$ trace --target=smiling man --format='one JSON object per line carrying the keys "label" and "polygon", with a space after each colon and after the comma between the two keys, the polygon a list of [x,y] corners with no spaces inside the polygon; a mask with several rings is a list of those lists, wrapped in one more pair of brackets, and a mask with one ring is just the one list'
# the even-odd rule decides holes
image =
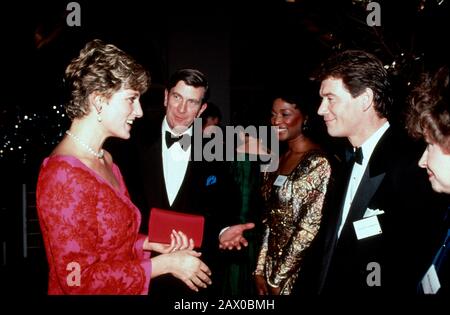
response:
{"label": "smiling man", "polygon": [[[156,142],[152,144],[142,157],[142,173],[144,194],[147,200],[147,207],[142,211],[147,211],[153,208],[161,208],[185,213],[203,215],[205,220],[203,243],[199,250],[202,254],[202,259],[210,268],[213,274],[212,279],[213,283],[206,295],[214,291],[214,284],[219,281],[220,268],[216,267],[219,248],[238,249],[248,244],[243,236],[243,232],[254,227],[253,223],[232,225],[237,219],[234,215],[239,206],[234,201],[237,195],[237,187],[228,173],[223,161],[199,161],[193,159],[196,141],[201,142],[193,131],[193,123],[207,107],[208,88],[208,81],[203,73],[194,69],[182,69],[177,71],[169,78],[164,95],[164,103],[166,114],[161,125],[161,133]],[[163,278],[153,283],[150,296],[159,297],[190,294],[189,290],[181,281]]]}
{"label": "smiling man", "polygon": [[321,65],[319,74],[321,103],[317,113],[323,117],[329,135],[336,137],[346,137],[353,148],[349,149],[349,158],[348,168],[342,181],[343,190],[325,225],[324,251],[318,292],[326,294],[407,292],[414,293],[416,288],[414,279],[418,278],[424,263],[421,254],[431,239],[423,235],[423,231],[433,229],[434,217],[426,210],[436,205],[431,196],[432,192],[426,185],[426,178],[418,172],[415,166],[419,152],[409,146],[406,137],[390,125],[388,117],[392,104],[388,75],[381,62],[374,56],[363,51],[345,51],[331,57]]}

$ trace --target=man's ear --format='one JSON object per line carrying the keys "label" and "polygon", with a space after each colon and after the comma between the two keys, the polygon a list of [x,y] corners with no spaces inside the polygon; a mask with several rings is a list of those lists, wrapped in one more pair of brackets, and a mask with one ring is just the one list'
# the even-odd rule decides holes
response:
{"label": "man's ear", "polygon": [[363,109],[363,111],[367,111],[373,104],[374,98],[374,94],[372,89],[370,88],[366,88],[364,92],[359,96],[362,103]]}
{"label": "man's ear", "polygon": [[168,103],[168,91],[166,88],[164,91],[164,106],[167,107]]}
{"label": "man's ear", "polygon": [[207,107],[207,103],[206,102],[202,104],[200,109],[196,116],[197,118],[200,117],[200,116]]}

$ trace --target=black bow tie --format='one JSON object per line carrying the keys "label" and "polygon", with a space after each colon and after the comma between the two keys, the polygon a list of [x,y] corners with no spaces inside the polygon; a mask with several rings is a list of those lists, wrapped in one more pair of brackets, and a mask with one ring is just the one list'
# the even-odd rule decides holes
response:
{"label": "black bow tie", "polygon": [[173,135],[173,134],[166,130],[165,137],[167,148],[170,148],[174,143],[179,141],[181,146],[184,151],[187,151],[191,143],[190,135],[186,134],[178,136]]}
{"label": "black bow tie", "polygon": [[355,162],[361,165],[362,165],[363,159],[363,154],[362,149],[363,148],[359,147],[355,149],[352,148],[347,150],[346,152],[346,156],[347,160],[349,163],[353,163]]}

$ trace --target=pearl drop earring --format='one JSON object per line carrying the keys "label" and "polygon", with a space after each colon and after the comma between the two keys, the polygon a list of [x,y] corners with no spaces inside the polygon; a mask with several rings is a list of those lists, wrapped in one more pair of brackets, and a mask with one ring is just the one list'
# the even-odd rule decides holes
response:
{"label": "pearl drop earring", "polygon": [[102,121],[102,119],[100,115],[102,110],[102,109],[101,105],[97,111],[97,121],[100,122]]}
{"label": "pearl drop earring", "polygon": [[97,120],[98,122],[102,122],[102,117],[100,115],[102,112],[102,106],[101,99],[96,99],[97,103],[97,105],[95,109],[97,110]]}

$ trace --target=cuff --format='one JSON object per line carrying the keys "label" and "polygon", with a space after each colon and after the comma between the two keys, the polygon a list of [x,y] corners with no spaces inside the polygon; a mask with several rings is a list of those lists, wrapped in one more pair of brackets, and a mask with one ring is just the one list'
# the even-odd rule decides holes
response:
{"label": "cuff", "polygon": [[140,264],[144,271],[145,276],[144,283],[141,293],[141,295],[148,295],[150,284],[152,269],[152,263],[151,259],[143,259]]}
{"label": "cuff", "polygon": [[150,259],[150,251],[144,251],[143,246],[144,240],[145,242],[146,235],[140,234],[139,234],[136,242],[135,243],[135,251],[139,259]]}
{"label": "cuff", "polygon": [[225,231],[231,227],[229,226],[228,226],[224,228],[220,231],[219,236],[219,240],[220,238]]}
{"label": "cuff", "polygon": [[140,234],[138,234],[138,237],[136,241],[134,246],[137,257],[140,261],[140,264],[144,272],[145,277],[142,290],[140,295],[148,295],[149,288],[150,284],[152,269],[152,262],[150,258],[151,254],[150,251],[145,251],[143,248],[143,244],[146,238],[146,235]]}

